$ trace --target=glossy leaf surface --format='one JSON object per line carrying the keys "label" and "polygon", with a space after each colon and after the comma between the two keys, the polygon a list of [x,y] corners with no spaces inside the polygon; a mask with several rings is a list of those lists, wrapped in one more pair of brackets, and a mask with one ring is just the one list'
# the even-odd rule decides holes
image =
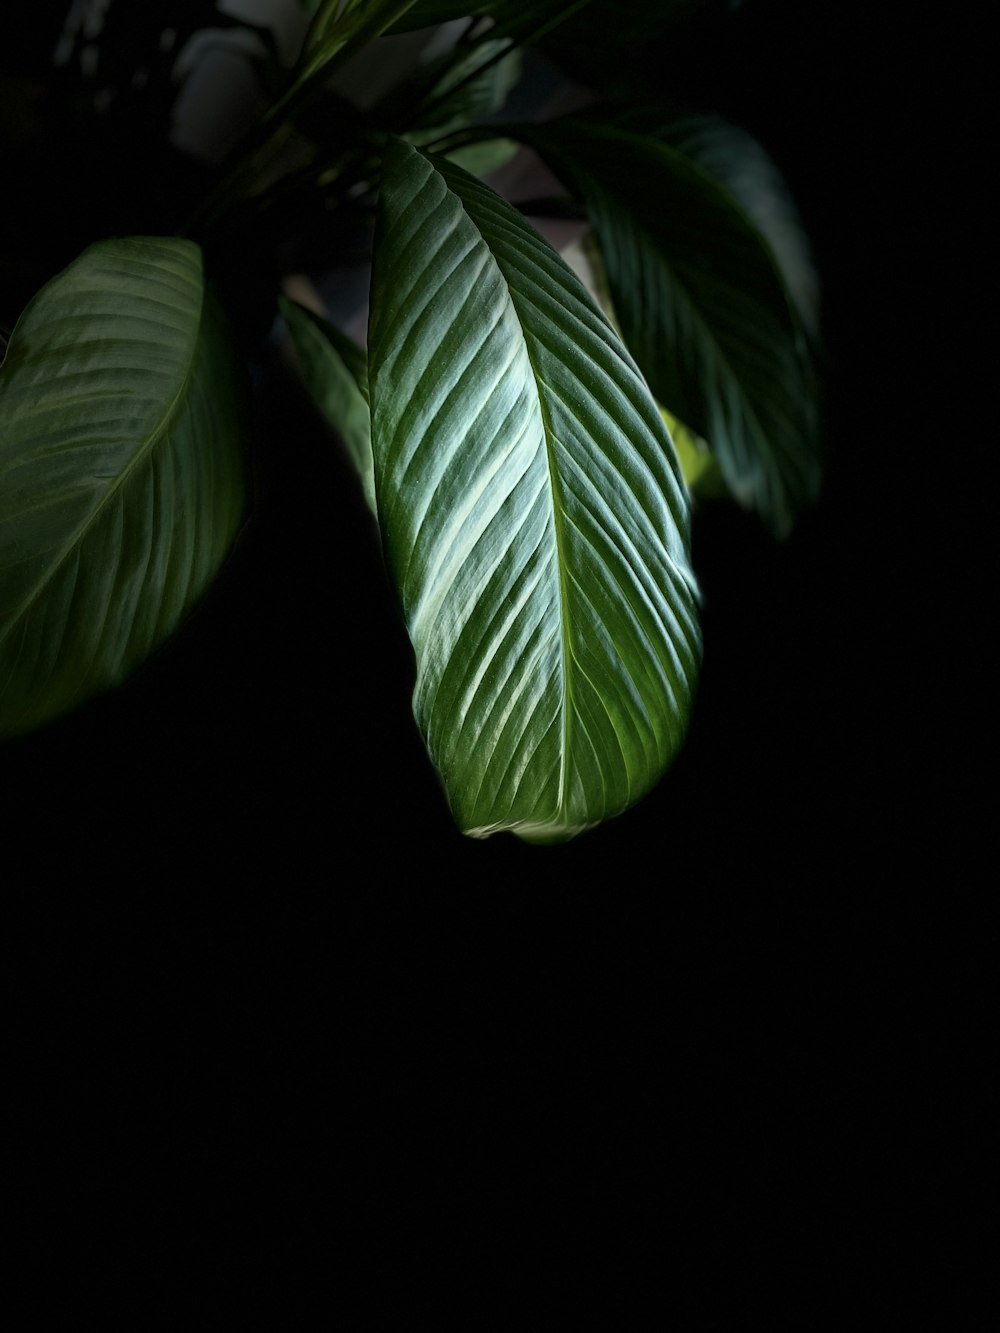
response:
{"label": "glossy leaf surface", "polygon": [[95,244],[33,299],[16,326],[0,376],[0,735],[27,731],[121,681],[172,632],[220,567],[240,527],[246,503],[242,367],[235,363],[221,313],[205,289],[200,250],[189,241],[132,237]]}
{"label": "glossy leaf surface", "polygon": [[789,305],[782,275],[759,231],[727,191],[694,161],[666,143],[584,121],[568,120],[526,129],[522,137],[538,149],[556,173],[583,199],[600,242],[616,314],[624,339],[660,402],[709,443],[730,490],[742,504],[759,512],[777,534],[786,536],[803,506],[816,497],[819,480],[815,409],[810,368],[798,322]]}
{"label": "glossy leaf surface", "polygon": [[386,155],[375,249],[369,343],[369,373],[378,512],[388,564],[416,654],[415,716],[461,829],[479,837],[507,828],[530,840],[561,840],[626,809],[653,787],[679,748],[687,725],[700,654],[695,585],[689,563],[688,498],[661,415],[633,361],[573,273],[519,214],[478,180],[397,140]]}

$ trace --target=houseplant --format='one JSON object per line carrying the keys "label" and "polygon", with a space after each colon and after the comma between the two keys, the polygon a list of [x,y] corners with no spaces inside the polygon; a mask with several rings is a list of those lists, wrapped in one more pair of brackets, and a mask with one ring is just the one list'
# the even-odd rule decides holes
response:
{"label": "houseplant", "polygon": [[[644,7],[590,3],[440,4],[408,0],[313,0],[300,50],[290,70],[262,39],[255,54],[267,100],[261,115],[220,167],[171,199],[159,228],[98,208],[89,244],[44,283],[17,319],[0,373],[0,732],[13,736],[44,725],[127,677],[176,630],[223,564],[250,510],[246,452],[251,406],[245,363],[281,319],[296,348],[298,371],[352,457],[415,654],[414,714],[460,829],[481,836],[507,829],[530,841],[559,841],[630,807],[658,781],[684,741],[701,653],[696,576],[690,561],[691,491],[720,485],[782,537],[815,494],[819,477],[812,345],[816,329],[802,238],[776,172],[753,141],[723,121],[620,93],[624,78],[568,116],[501,119],[527,50],[577,74],[598,34],[648,28]],[[285,279],[306,264],[330,270],[360,237],[372,260],[367,350],[291,298]],[[448,40],[367,105],[344,96],[337,78],[381,43],[444,26]],[[487,182],[515,145],[532,152],[558,183],[552,195],[513,206]],[[535,223],[548,212],[590,221],[590,291],[541,236]],[[715,7],[686,1],[657,8],[656,28]]]}

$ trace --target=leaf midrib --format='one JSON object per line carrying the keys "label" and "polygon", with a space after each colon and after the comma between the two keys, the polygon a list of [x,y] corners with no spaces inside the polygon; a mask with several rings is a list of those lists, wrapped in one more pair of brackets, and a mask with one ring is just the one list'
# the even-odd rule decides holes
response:
{"label": "leaf midrib", "polygon": [[540,385],[545,382],[536,364],[516,296],[501,262],[486,236],[467,208],[465,202],[442,176],[445,186],[476,230],[490,255],[504,285],[510,304],[516,315],[526,356],[531,369],[533,386],[543,431],[552,514],[552,527],[556,551],[561,649],[560,656],[562,727],[557,804],[552,816],[553,824],[560,814],[565,814],[565,806],[569,750],[571,739],[571,676],[568,668],[572,653],[568,610],[569,600],[567,584],[565,554],[567,543],[564,529],[557,471],[551,442],[555,434]]}

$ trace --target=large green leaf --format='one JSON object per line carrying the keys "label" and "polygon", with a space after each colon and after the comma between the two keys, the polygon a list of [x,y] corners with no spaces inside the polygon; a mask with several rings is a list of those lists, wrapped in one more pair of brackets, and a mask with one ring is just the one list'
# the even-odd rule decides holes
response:
{"label": "large green leaf", "polygon": [[303,383],[325,418],[342,439],[361,482],[365,500],[370,509],[375,513],[375,490],[367,380],[367,362],[364,350],[358,347],[329,321],[283,296],[280,300],[280,307],[291,334]]}
{"label": "large green leaf", "polygon": [[584,201],[600,242],[619,324],[626,342],[661,403],[709,443],[731,492],[743,504],[758,511],[778,535],[788,534],[801,508],[815,498],[819,481],[816,416],[811,369],[799,321],[789,301],[783,276],[768,243],[734,197],[693,160],[668,144],[586,120],[567,120],[516,131]]}
{"label": "large green leaf", "polygon": [[634,363],[577,278],[517,212],[473,176],[395,140],[386,153],[375,244],[369,343],[369,373],[378,510],[386,557],[416,654],[415,716],[461,829],[479,837],[507,828],[530,840],[564,839],[629,807],[653,786],[676,753],[685,734],[700,653],[695,586],[689,563],[689,503],[665,425]]}
{"label": "large green leaf", "polygon": [[243,455],[244,381],[219,310],[205,289],[200,251],[193,243],[176,239],[128,238],[95,244],[33,299],[16,326],[0,376],[0,735],[27,731],[120,681],[174,630],[220,567],[240,526],[246,503],[246,472]]}

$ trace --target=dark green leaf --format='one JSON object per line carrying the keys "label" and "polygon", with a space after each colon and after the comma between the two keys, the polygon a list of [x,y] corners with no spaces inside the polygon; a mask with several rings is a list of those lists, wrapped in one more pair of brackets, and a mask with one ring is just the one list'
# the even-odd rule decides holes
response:
{"label": "dark green leaf", "polygon": [[[392,32],[401,32],[436,26],[456,19],[469,18],[487,13],[492,6],[480,0],[466,0],[466,4],[459,1],[447,4],[447,0],[416,0],[408,12],[395,23]],[[501,6],[505,0],[500,0]]]}
{"label": "dark green leaf", "polygon": [[416,128],[439,135],[454,125],[485,119],[500,110],[521,76],[521,51],[504,40],[485,40],[467,48],[459,48],[420,74],[427,93],[411,90],[410,96],[421,96],[427,107],[413,123]]}
{"label": "dark green leaf", "polygon": [[667,144],[583,120],[566,120],[517,131],[521,138],[537,148],[553,170],[584,200],[602,249],[617,319],[625,340],[659,401],[709,443],[732,493],[743,504],[758,511],[778,535],[788,534],[800,509],[815,497],[820,479],[811,365],[773,253],[731,195],[694,161]]}
{"label": "dark green leaf", "polygon": [[537,34],[553,30],[578,11],[595,4],[596,0],[533,0],[469,0],[465,5],[443,3],[439,0],[417,0],[410,10],[393,26],[393,32],[401,32],[418,28],[435,26],[455,19],[466,18],[491,18],[495,25],[489,30],[491,38],[502,35],[520,41],[528,40]]}
{"label": "dark green leaf", "polygon": [[301,87],[322,75],[327,76],[346,55],[354,53],[389,28],[412,8],[414,0],[325,0],[317,8],[305,36],[297,67],[295,87]]}
{"label": "dark green leaf", "polygon": [[808,238],[792,194],[776,163],[747,131],[717,117],[697,116],[671,122],[660,130],[658,136],[703,168],[727,190],[770,247],[791,303],[806,333],[814,342],[819,336],[819,283]]}
{"label": "dark green leaf", "polygon": [[306,388],[326,419],[343,440],[361,482],[366,503],[375,513],[375,497],[370,415],[368,402],[367,361],[365,352],[331,323],[287,298],[281,297],[280,307],[293,339],[301,375]]}
{"label": "dark green leaf", "polygon": [[0,375],[0,735],[27,731],[119,682],[173,632],[217,571],[235,539],[246,505],[242,368],[235,362],[221,313],[205,289],[200,250],[189,241],[131,237],[94,245],[32,300],[15,329]]}
{"label": "dark green leaf", "polygon": [[378,512],[386,555],[416,654],[415,716],[461,829],[479,837],[507,828],[530,840],[561,840],[626,809],[654,786],[683,741],[701,652],[694,580],[690,569],[688,498],[663,421],[635,365],[576,277],[520,215],[481,182],[447,163],[433,162],[398,140],[386,152],[375,250],[368,351]]}
{"label": "dark green leaf", "polygon": [[504,166],[514,158],[520,149],[519,145],[512,140],[505,138],[495,138],[464,144],[456,148],[447,150],[444,155],[451,161],[468,172],[484,179]]}

